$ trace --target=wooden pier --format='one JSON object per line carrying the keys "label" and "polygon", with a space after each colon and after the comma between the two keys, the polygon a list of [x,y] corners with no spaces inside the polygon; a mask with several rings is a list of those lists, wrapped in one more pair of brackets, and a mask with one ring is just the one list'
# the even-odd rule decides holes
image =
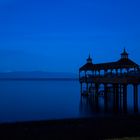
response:
{"label": "wooden pier", "polygon": [[138,110],[138,86],[140,83],[140,69],[139,65],[135,63],[135,62],[128,58],[128,54],[124,48],[124,50],[122,54],[121,52],[121,57],[118,61],[114,62],[104,63],[96,64],[92,63],[92,60],[90,56],[90,54],[86,64],[82,66],[79,70],[79,79],[81,86],[81,95],[83,96],[87,96],[94,95],[99,96],[100,91],[100,87],[102,84],[103,88],[103,89],[105,101],[106,101],[106,98],[110,91],[110,88],[114,95],[114,100],[115,104],[118,104],[119,95],[122,94],[123,102],[122,105],[123,103],[124,109],[127,105],[127,89],[128,85],[133,85],[134,97],[134,111],[137,112]]}

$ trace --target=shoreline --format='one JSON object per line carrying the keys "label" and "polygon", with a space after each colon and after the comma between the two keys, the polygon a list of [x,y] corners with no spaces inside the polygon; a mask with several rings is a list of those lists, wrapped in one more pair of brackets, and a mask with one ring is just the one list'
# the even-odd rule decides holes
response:
{"label": "shoreline", "polygon": [[125,115],[120,116],[115,115],[117,116],[107,117],[82,118],[76,119],[66,119],[43,121],[32,121],[26,122],[8,123],[0,124],[0,138],[1,140],[6,139],[56,139],[106,139],[116,138],[131,137],[140,137],[140,115]]}

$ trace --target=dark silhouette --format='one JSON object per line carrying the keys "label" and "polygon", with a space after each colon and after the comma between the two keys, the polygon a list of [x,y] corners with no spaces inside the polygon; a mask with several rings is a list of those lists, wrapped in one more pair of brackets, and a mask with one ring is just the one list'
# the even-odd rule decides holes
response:
{"label": "dark silhouette", "polygon": [[[81,95],[87,97],[92,96],[98,98],[101,93],[104,98],[104,107],[106,112],[108,108],[108,97],[109,93],[113,93],[113,103],[114,109],[112,109],[116,112],[122,112],[127,113],[127,86],[129,85],[133,85],[134,93],[134,112],[138,112],[138,86],[140,83],[140,70],[139,65],[130,59],[129,60],[128,54],[124,48],[124,50],[122,54],[121,52],[121,57],[118,61],[114,62],[95,64],[93,64],[90,56],[90,54],[86,64],[82,66],[79,70],[79,79],[81,86]],[[102,84],[104,86],[103,90],[99,89]],[[98,100],[99,99],[96,99],[96,105]]]}

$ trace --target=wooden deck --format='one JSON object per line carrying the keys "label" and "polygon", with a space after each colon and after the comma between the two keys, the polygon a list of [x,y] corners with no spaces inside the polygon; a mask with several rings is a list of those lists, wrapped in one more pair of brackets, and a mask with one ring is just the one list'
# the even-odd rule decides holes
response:
{"label": "wooden deck", "polygon": [[108,84],[139,84],[140,82],[140,77],[138,76],[131,76],[127,75],[124,75],[120,76],[109,76],[111,77],[103,76],[99,76],[85,77],[80,77],[80,83],[93,83]]}

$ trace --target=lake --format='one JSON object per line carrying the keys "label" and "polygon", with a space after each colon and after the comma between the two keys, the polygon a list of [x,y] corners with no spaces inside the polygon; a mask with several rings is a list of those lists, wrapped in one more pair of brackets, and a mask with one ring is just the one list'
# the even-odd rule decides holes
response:
{"label": "lake", "polygon": [[[104,109],[104,99],[103,97],[99,97],[98,106],[97,108],[93,101],[86,98],[81,98],[80,91],[80,86],[79,81],[75,80],[8,80],[1,80],[0,83],[0,121],[1,123],[6,122],[29,121],[38,120],[49,120],[56,119],[73,118],[88,117],[104,115],[109,115],[114,114],[112,106],[112,99],[110,95],[110,99],[108,103],[108,109],[107,113]],[[132,86],[128,86],[127,107],[127,113],[133,114],[134,113],[133,108],[134,110],[133,99],[133,91]],[[138,98],[139,102],[138,103],[138,114],[140,111],[140,95],[139,93]],[[140,88],[139,86],[139,90],[140,92]]]}

